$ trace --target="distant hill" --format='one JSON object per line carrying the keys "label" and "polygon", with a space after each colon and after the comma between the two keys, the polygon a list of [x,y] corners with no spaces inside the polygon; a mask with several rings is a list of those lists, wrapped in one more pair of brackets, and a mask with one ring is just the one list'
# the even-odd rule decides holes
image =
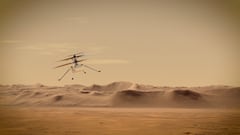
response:
{"label": "distant hill", "polygon": [[139,84],[128,82],[114,82],[107,85],[98,85],[86,86],[77,84],[73,85],[66,85],[62,87],[56,86],[46,86],[41,84],[31,85],[0,85],[0,105],[23,106],[68,106],[91,107],[176,107],[193,108],[212,107],[217,108],[221,107],[230,108],[240,108],[240,87],[222,86],[191,87],[164,87],[147,85]]}

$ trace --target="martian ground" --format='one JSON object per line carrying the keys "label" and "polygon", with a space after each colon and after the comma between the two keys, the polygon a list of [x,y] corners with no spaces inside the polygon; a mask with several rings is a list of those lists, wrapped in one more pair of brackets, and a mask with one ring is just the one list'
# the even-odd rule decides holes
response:
{"label": "martian ground", "polygon": [[240,134],[240,87],[222,86],[190,87],[171,87],[161,86],[163,87],[124,82],[114,82],[107,85],[96,85],[88,86],[78,85],[52,86],[46,86],[41,84],[31,85],[0,85],[0,100],[1,105],[0,110],[0,133],[3,135],[51,135],[55,134],[62,135],[131,135],[135,134],[142,135],[236,135]]}

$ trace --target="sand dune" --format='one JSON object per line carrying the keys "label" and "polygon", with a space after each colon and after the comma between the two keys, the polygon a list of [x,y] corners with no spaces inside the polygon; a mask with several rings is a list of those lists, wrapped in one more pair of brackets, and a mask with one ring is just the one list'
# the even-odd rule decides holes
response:
{"label": "sand dune", "polygon": [[194,87],[159,87],[155,86],[138,84],[127,82],[114,82],[107,85],[94,85],[90,86],[76,85],[66,85],[62,87],[52,86],[46,86],[41,84],[31,85],[0,85],[0,104],[3,105],[42,106],[82,106],[87,107],[92,106],[103,107],[192,107],[196,108],[201,107],[240,107],[240,87],[220,86]]}
{"label": "sand dune", "polygon": [[84,88],[84,90],[99,91],[105,91],[105,92],[109,91],[113,92],[114,91],[118,91],[126,89],[128,89],[134,86],[134,84],[129,82],[115,82],[111,83],[107,85],[101,86],[102,85],[97,85],[95,84],[89,87]]}
{"label": "sand dune", "polygon": [[117,93],[113,96],[112,100],[113,106],[139,106],[137,107],[142,106],[146,107],[149,106],[157,106],[161,104],[159,103],[164,103],[160,100],[163,99],[164,91],[150,91],[132,90],[122,90],[122,91],[115,92]]}

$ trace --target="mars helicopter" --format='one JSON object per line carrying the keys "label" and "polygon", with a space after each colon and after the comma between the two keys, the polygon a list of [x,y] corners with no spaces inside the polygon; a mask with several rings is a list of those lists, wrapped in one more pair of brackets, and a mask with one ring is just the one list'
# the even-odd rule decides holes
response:
{"label": "mars helicopter", "polygon": [[[84,56],[86,56],[81,52],[79,53],[78,53],[71,55],[67,56],[67,58],[57,61],[59,62],[66,61],[70,61],[70,60],[73,62],[66,63],[55,67],[55,69],[58,68],[67,66],[71,65],[58,80],[59,81],[61,81],[66,75],[69,71],[72,71],[72,73],[83,72],[85,75],[86,73],[86,71],[80,68],[84,68],[84,67],[97,72],[101,72],[101,70],[96,69],[87,65],[82,63],[82,62],[88,60],[86,59],[78,59],[80,58]],[[72,80],[74,79],[72,76]]]}

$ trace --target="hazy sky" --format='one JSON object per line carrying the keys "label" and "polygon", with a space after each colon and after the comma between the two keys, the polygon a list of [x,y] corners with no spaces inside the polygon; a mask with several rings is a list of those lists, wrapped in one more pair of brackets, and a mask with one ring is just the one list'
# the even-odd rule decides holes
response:
{"label": "hazy sky", "polygon": [[[227,8],[226,3],[211,3],[197,2],[191,3],[148,1],[90,1],[63,0],[41,1],[6,1],[1,1],[0,46],[0,68],[0,84],[28,84],[41,83],[49,85],[60,85],[76,83],[88,85],[95,83],[100,84],[106,84],[115,81],[128,81],[147,84],[177,86],[224,85],[240,85],[240,55],[238,15],[233,7]],[[86,52],[89,64],[102,70],[102,73],[98,73],[87,70],[89,74],[75,74],[75,81],[71,80],[72,74],[67,75],[60,83],[57,80],[67,68],[53,69],[53,67],[62,63],[56,63],[55,61],[73,53],[82,51]]]}

